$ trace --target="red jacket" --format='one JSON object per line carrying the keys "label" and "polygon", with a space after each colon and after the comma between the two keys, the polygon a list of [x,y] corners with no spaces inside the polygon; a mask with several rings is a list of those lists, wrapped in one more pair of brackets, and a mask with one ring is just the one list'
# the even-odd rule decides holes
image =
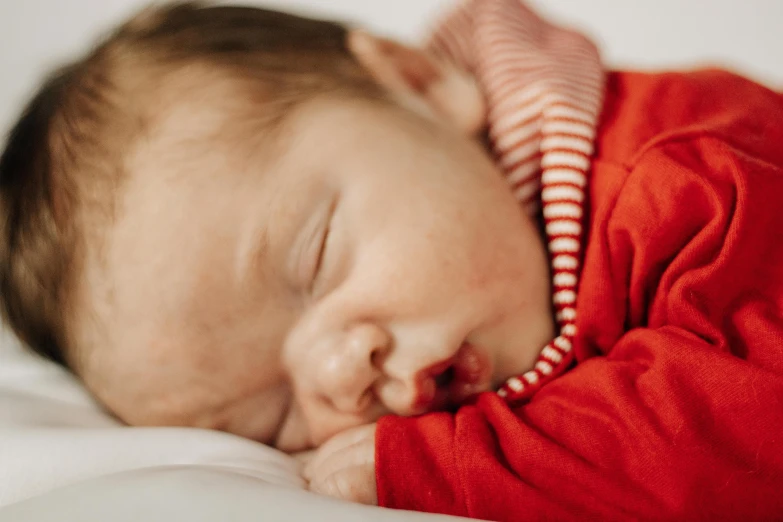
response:
{"label": "red jacket", "polygon": [[513,408],[495,394],[486,393],[454,414],[436,413],[414,418],[385,417],[379,422],[376,447],[378,494],[380,505],[498,520],[783,520],[783,191],[783,96],[723,71],[686,74],[611,73],[589,179],[587,244],[577,300],[578,335],[574,342],[575,368],[541,388],[528,403]]}

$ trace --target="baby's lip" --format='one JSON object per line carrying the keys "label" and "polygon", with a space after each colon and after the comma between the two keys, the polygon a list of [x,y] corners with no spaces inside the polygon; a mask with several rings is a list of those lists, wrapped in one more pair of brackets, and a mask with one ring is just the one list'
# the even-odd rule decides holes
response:
{"label": "baby's lip", "polygon": [[416,386],[417,386],[415,399],[412,405],[412,414],[418,414],[439,409],[443,407],[444,399],[442,391],[439,387],[437,381],[438,377],[449,369],[452,363],[452,357],[424,370],[416,380]]}
{"label": "baby's lip", "polygon": [[448,359],[439,362],[421,371],[420,376],[417,380],[417,393],[413,408],[416,413],[440,410],[459,405],[474,395],[490,389],[491,385],[491,366],[490,361],[486,354],[476,347],[468,343],[463,343],[457,353]]}

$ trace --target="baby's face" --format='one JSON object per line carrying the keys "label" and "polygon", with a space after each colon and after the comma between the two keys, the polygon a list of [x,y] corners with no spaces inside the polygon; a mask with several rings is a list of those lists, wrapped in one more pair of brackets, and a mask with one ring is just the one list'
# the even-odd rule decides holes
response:
{"label": "baby's face", "polygon": [[[335,433],[389,414],[413,415],[454,405],[477,393],[491,390],[507,377],[527,370],[553,333],[547,263],[535,225],[523,213],[501,175],[477,142],[403,109],[367,102],[324,99],[305,103],[286,124],[277,143],[249,147],[218,138],[214,147],[199,148],[176,134],[210,118],[207,109],[191,107],[184,122],[170,116],[130,161],[116,222],[105,241],[100,267],[88,272],[88,296],[97,302],[106,302],[104,345],[79,355],[79,372],[87,384],[119,417],[132,424],[193,426],[219,429],[294,451],[316,446]],[[90,318],[85,316],[78,328],[90,329]]]}

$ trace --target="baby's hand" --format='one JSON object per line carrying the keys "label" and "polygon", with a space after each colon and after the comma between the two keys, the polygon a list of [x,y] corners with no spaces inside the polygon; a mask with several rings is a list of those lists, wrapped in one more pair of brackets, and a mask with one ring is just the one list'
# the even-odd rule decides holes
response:
{"label": "baby's hand", "polygon": [[309,458],[304,467],[303,476],[309,482],[310,491],[364,504],[377,505],[377,497],[375,471],[375,439],[376,423],[347,430],[333,437],[322,446]]}

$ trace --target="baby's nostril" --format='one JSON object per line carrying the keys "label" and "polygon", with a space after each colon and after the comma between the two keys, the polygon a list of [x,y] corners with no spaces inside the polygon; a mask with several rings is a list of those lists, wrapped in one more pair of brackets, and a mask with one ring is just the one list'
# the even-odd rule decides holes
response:
{"label": "baby's nostril", "polygon": [[449,366],[444,372],[436,376],[435,381],[438,388],[443,387],[449,385],[453,380],[455,375],[455,371],[453,366]]}

